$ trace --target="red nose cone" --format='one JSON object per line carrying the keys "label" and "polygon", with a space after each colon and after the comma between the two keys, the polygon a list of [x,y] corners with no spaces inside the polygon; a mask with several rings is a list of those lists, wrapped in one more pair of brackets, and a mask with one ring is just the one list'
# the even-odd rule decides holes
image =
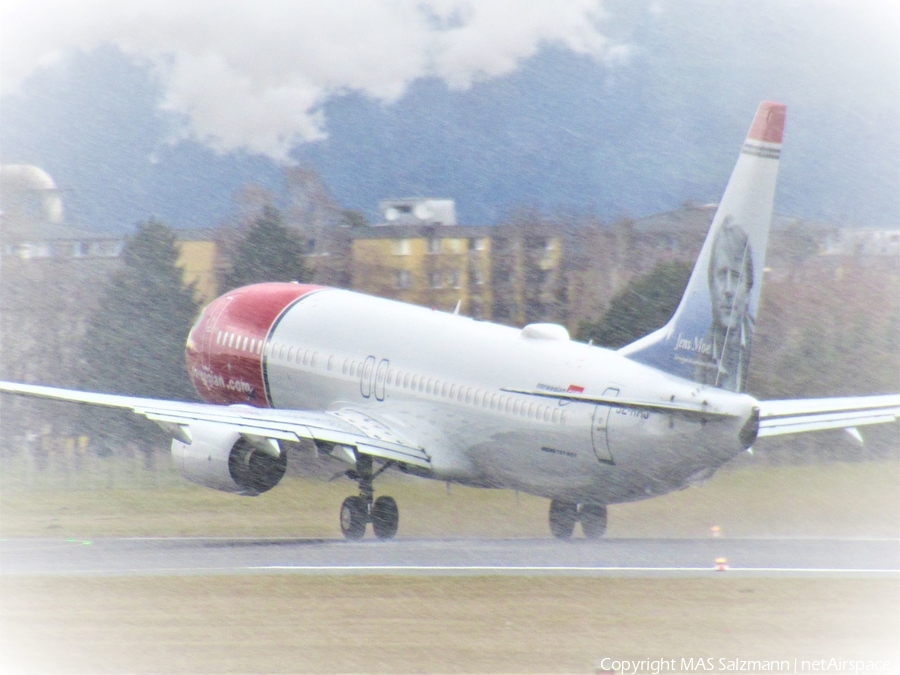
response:
{"label": "red nose cone", "polygon": [[271,329],[286,309],[323,287],[291,283],[266,283],[236,289],[216,299],[205,308],[189,335],[186,350],[186,360],[189,375],[198,394],[207,402],[220,404],[247,403],[261,407],[268,406],[263,370],[266,343]]}

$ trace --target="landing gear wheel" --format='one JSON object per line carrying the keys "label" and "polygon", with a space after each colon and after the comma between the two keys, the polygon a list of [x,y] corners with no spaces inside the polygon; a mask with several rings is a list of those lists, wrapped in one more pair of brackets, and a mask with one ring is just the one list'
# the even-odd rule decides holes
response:
{"label": "landing gear wheel", "polygon": [[549,519],[550,529],[553,536],[559,539],[565,539],[570,538],[574,530],[575,524],[578,519],[577,504],[558,500],[552,500],[550,504],[549,513]]}
{"label": "landing gear wheel", "polygon": [[340,512],[340,524],[342,532],[345,538],[349,540],[359,540],[364,536],[367,523],[369,519],[368,514],[368,507],[366,501],[362,498],[358,496],[352,496],[345,499],[342,504]]}
{"label": "landing gear wheel", "polygon": [[386,496],[382,496],[375,500],[371,514],[371,520],[376,537],[383,540],[393,538],[397,531],[399,522],[399,512],[395,501],[392,497]]}
{"label": "landing gear wheel", "polygon": [[607,521],[607,510],[605,505],[599,504],[581,504],[580,508],[578,513],[584,535],[588,539],[597,539],[602,537],[606,531]]}

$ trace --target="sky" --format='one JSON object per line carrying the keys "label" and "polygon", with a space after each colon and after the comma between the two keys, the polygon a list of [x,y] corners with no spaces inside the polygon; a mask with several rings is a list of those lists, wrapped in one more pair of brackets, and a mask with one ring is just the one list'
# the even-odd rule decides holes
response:
{"label": "sky", "polygon": [[298,165],[317,169],[339,204],[375,219],[377,200],[397,196],[454,197],[461,223],[496,224],[519,207],[533,207],[549,213],[593,212],[605,219],[636,217],[719,198],[758,101],[775,98],[789,105],[777,210],[785,215],[865,226],[897,227],[900,214],[900,4],[886,0],[591,0],[470,2],[466,0],[221,1],[8,0],[0,6],[0,162],[35,163],[50,171],[62,190],[69,223],[88,229],[128,230],[138,221],[155,216],[178,227],[211,227],[228,217],[236,190],[251,181],[278,191],[284,167]]}

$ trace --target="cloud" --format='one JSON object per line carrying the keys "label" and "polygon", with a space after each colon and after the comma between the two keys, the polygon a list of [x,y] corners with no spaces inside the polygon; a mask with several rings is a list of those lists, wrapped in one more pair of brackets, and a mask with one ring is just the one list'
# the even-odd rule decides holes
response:
{"label": "cloud", "polygon": [[603,29],[607,18],[600,0],[495,0],[486,3],[473,0],[297,0],[212,1],[206,0],[80,0],[7,0],[0,10],[0,84],[4,93],[14,92],[34,71],[63,62],[68,54],[111,44],[156,71],[164,90],[160,108],[177,114],[184,120],[182,137],[196,139],[221,152],[244,150],[286,161],[295,144],[323,138],[328,128],[321,107],[330,97],[353,91],[389,103],[401,97],[413,81],[425,77],[440,77],[452,88],[465,89],[475,82],[508,74],[545,45],[557,45],[608,64],[619,63],[627,48],[608,39]]}

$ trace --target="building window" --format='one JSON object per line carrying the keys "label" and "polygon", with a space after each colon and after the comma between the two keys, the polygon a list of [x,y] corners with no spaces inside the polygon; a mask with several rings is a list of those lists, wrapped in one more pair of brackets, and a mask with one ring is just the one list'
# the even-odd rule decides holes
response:
{"label": "building window", "polygon": [[506,320],[510,319],[512,315],[512,311],[510,307],[507,303],[503,302],[498,302],[494,304],[493,311],[494,318],[500,320]]}
{"label": "building window", "polygon": [[553,248],[552,240],[547,238],[535,236],[528,236],[525,240],[526,248],[533,250],[552,250]]}
{"label": "building window", "polygon": [[470,272],[470,276],[471,280],[474,285],[484,285],[484,275],[482,269],[472,269]]}
{"label": "building window", "polygon": [[411,252],[410,241],[409,239],[397,239],[392,241],[392,251],[393,255],[409,256]]}
{"label": "building window", "polygon": [[447,273],[447,280],[448,286],[455,289],[459,289],[461,286],[461,276],[459,270],[453,270]]}
{"label": "building window", "polygon": [[437,238],[429,238],[427,244],[427,254],[439,254],[441,251],[441,239]]}
{"label": "building window", "polygon": [[429,272],[428,277],[429,288],[435,289],[442,288],[442,274],[439,272]]}
{"label": "building window", "polygon": [[465,240],[459,239],[445,239],[445,245],[449,253],[456,254],[462,254],[465,249]]}
{"label": "building window", "polygon": [[407,270],[395,270],[395,288],[400,289],[408,289],[410,285],[410,272]]}

